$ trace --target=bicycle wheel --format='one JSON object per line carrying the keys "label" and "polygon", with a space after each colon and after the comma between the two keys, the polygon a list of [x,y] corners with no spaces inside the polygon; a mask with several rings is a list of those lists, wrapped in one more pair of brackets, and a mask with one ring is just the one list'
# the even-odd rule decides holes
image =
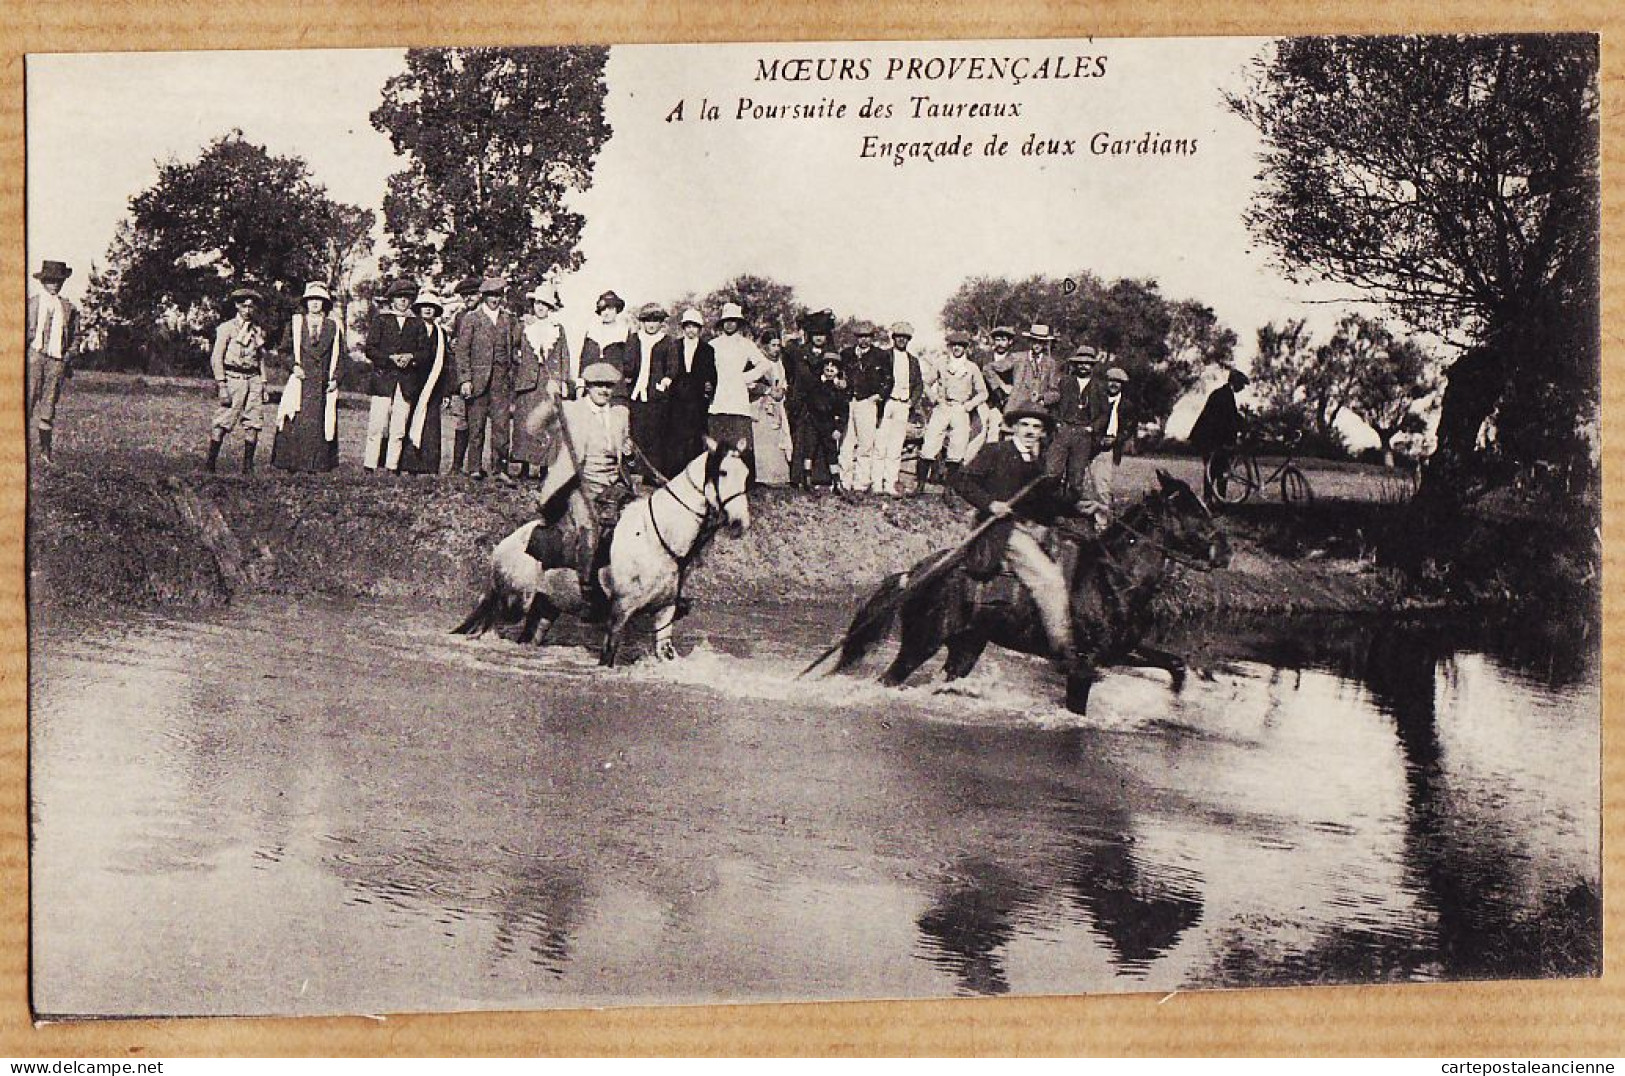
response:
{"label": "bicycle wheel", "polygon": [[1282,471],[1280,482],[1280,489],[1283,502],[1290,504],[1307,504],[1313,500],[1313,494],[1307,479],[1299,469],[1288,464]]}
{"label": "bicycle wheel", "polygon": [[1210,466],[1211,474],[1211,484],[1215,497],[1223,504],[1236,505],[1246,501],[1256,487],[1248,457],[1238,454],[1231,457],[1223,468]]}

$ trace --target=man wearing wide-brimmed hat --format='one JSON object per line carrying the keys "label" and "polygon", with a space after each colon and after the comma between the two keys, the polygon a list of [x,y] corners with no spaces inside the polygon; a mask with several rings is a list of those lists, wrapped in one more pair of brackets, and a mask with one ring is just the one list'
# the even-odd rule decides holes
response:
{"label": "man wearing wide-brimmed hat", "polygon": [[211,368],[216,382],[219,406],[212,422],[206,469],[215,471],[224,439],[233,426],[241,425],[244,441],[243,474],[252,472],[258,437],[263,425],[262,414],[265,392],[266,333],[256,319],[256,312],[264,301],[263,295],[253,288],[239,286],[229,296],[237,314],[217,327],[211,355]]}
{"label": "man wearing wide-brimmed hat", "polygon": [[469,431],[467,474],[476,480],[485,478],[484,457],[486,430],[489,422],[494,472],[503,483],[514,483],[507,470],[512,428],[513,380],[522,347],[520,323],[501,305],[508,286],[505,278],[487,277],[480,284],[481,302],[479,307],[465,315],[460,325],[454,351],[460,391],[467,404]]}
{"label": "man wearing wide-brimmed hat", "polygon": [[30,298],[27,305],[28,389],[28,416],[33,420],[37,433],[40,460],[48,465],[52,459],[52,440],[55,417],[63,382],[69,375],[69,363],[79,341],[79,313],[74,304],[60,295],[63,284],[71,275],[72,269],[60,261],[45,260],[36,275],[43,292]]}
{"label": "man wearing wide-brimmed hat", "polygon": [[397,472],[411,408],[408,392],[403,390],[403,379],[409,377],[415,368],[426,367],[427,356],[420,352],[425,338],[411,305],[419,289],[413,281],[401,279],[390,284],[385,293],[389,307],[375,314],[369,323],[364,352],[372,367],[369,379],[370,408],[364,445],[363,466],[369,472],[376,472],[381,465],[388,472]]}
{"label": "man wearing wide-brimmed hat", "polygon": [[1004,564],[1022,581],[1034,599],[1056,664],[1068,666],[1072,655],[1072,630],[1066,576],[1044,550],[1047,528],[1071,511],[1055,480],[1043,473],[1043,437],[1053,426],[1053,418],[1044,407],[1025,405],[1008,409],[1004,418],[1011,437],[983,447],[951,480],[951,487],[975,507],[978,526],[992,517],[999,520],[981,535],[966,557],[966,568],[978,577],[990,577]]}
{"label": "man wearing wide-brimmed hat", "polygon": [[1027,350],[1015,354],[1009,370],[1011,389],[1007,407],[1014,409],[1037,406],[1047,410],[1053,409],[1059,398],[1059,371],[1051,352],[1057,338],[1046,323],[1034,323],[1026,333]]}
{"label": "man wearing wide-brimmed hat", "polygon": [[875,326],[868,321],[859,321],[853,328],[855,344],[841,352],[844,374],[850,399],[848,427],[841,449],[840,469],[847,489],[853,492],[866,492],[877,485],[881,463],[878,448],[878,432],[883,403],[890,396],[892,388],[892,367],[889,351],[874,346]]}

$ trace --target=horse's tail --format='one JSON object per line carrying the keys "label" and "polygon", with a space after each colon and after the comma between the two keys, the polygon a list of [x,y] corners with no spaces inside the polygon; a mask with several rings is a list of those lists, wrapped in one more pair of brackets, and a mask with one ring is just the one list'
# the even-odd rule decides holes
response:
{"label": "horse's tail", "polygon": [[489,589],[467,618],[452,631],[456,634],[480,635],[495,625],[499,603],[499,595],[494,587]]}
{"label": "horse's tail", "polygon": [[892,629],[902,604],[899,598],[908,583],[910,572],[892,573],[884,579],[874,593],[857,611],[844,638],[835,671],[842,671],[862,660]]}

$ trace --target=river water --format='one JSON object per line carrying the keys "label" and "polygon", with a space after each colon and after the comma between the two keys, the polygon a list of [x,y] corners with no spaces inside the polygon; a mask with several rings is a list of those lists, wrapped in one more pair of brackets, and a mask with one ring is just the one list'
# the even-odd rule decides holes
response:
{"label": "river water", "polygon": [[1571,953],[1599,951],[1599,696],[1593,664],[1560,649],[1473,639],[1477,632],[1342,621],[1227,628],[1183,640],[1206,670],[1175,697],[1162,673],[1112,672],[1095,691],[1087,718],[1063,710],[1059,682],[1035,660],[993,651],[958,691],[923,673],[900,692],[845,678],[796,680],[797,669],[841,628],[844,609],[703,607],[677,627],[682,661],[599,671],[585,633],[539,650],[445,633],[464,611],[263,600],[211,616],[34,626],[31,741],[35,1005],[44,1014],[358,1013],[639,1003],[1083,992],[1597,972]]}

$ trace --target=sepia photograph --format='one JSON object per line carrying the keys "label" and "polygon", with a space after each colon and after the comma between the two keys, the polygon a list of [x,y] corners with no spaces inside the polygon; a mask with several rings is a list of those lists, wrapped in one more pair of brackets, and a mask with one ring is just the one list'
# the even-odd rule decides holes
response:
{"label": "sepia photograph", "polygon": [[30,998],[36,1018],[289,1016],[1080,994],[1600,977],[1602,970],[1600,39],[1594,34],[818,42],[31,54],[26,58],[28,743]]}

